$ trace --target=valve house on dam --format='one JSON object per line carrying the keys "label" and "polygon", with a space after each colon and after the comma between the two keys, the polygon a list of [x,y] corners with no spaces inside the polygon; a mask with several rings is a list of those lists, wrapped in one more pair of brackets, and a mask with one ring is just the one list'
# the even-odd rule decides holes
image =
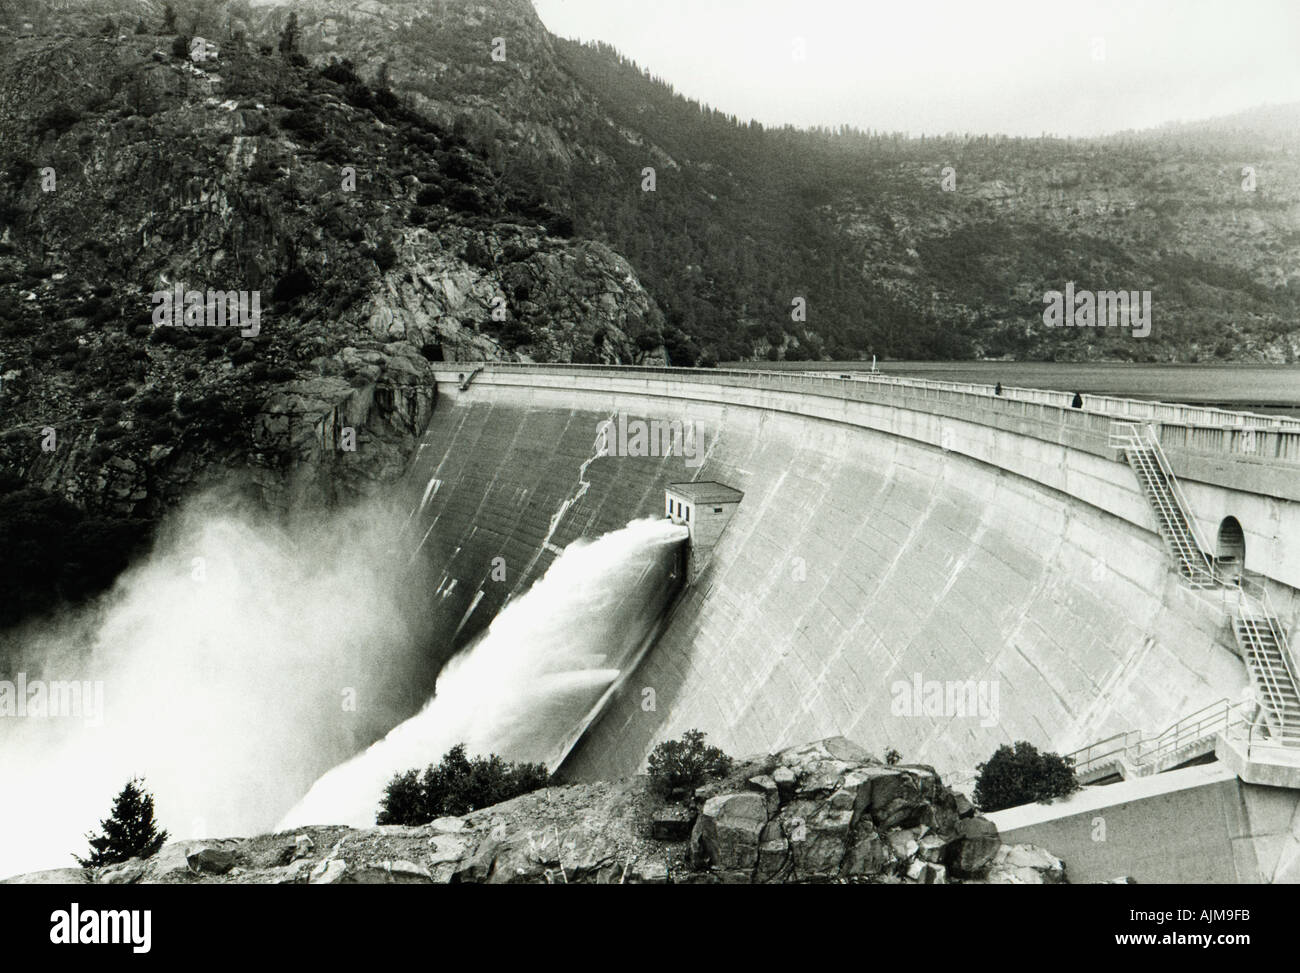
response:
{"label": "valve house on dam", "polygon": [[689,546],[686,576],[688,583],[693,583],[707,566],[714,548],[731,519],[744,495],[741,491],[714,481],[698,481],[694,482],[669,484],[665,491],[665,508],[667,517],[687,527],[689,532]]}

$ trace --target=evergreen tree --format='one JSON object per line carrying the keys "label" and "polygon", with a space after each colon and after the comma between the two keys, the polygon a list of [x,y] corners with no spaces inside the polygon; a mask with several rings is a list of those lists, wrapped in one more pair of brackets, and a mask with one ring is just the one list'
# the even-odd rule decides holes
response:
{"label": "evergreen tree", "polygon": [[298,21],[296,12],[291,12],[283,30],[279,42],[279,50],[281,54],[287,57],[297,52],[298,36]]}
{"label": "evergreen tree", "polygon": [[155,826],[153,797],[144,788],[142,779],[132,778],[124,787],[115,800],[111,815],[100,823],[102,833],[98,836],[86,835],[92,851],[87,859],[73,855],[84,869],[120,863],[132,858],[146,858],[155,854],[164,844],[168,836],[166,831],[159,831]]}
{"label": "evergreen tree", "polygon": [[175,33],[177,29],[176,20],[176,13],[174,8],[171,3],[167,3],[164,8],[163,17],[162,34],[169,34]]}

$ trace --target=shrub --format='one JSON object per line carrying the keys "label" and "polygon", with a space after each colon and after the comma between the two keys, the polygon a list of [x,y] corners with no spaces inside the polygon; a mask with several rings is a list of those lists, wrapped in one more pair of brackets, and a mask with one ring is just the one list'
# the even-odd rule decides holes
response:
{"label": "shrub", "polygon": [[61,135],[80,121],[81,116],[80,112],[65,104],[60,104],[43,114],[37,121],[37,134],[51,133],[57,137]]}
{"label": "shrub", "polygon": [[344,58],[342,60],[332,57],[330,63],[321,69],[321,74],[326,78],[343,85],[350,85],[360,84],[360,79],[355,70],[355,65],[350,59]]}
{"label": "shrub", "polygon": [[550,236],[564,238],[572,238],[575,232],[574,221],[570,216],[556,215],[547,220],[545,224],[546,233]]}
{"label": "shrub", "polygon": [[271,295],[275,302],[292,302],[305,295],[313,289],[314,282],[311,276],[304,268],[299,267],[291,270],[283,277],[278,280]]}
{"label": "shrub", "polygon": [[689,730],[678,740],[665,741],[656,746],[649,756],[648,767],[652,785],[670,799],[687,795],[708,779],[725,776],[731,767],[732,760],[718,748],[705,745],[705,734],[698,730]]}
{"label": "shrub", "polygon": [[101,867],[126,861],[132,858],[147,858],[153,855],[163,846],[168,836],[166,831],[159,831],[155,825],[153,798],[143,786],[143,781],[137,778],[129,781],[118,795],[109,818],[101,821],[102,833],[98,836],[86,835],[92,850],[87,859],[73,855],[83,868]]}
{"label": "shrub", "polygon": [[171,49],[172,54],[176,57],[181,58],[189,58],[191,40],[189,36],[183,34],[179,34],[174,38]]}
{"label": "shrub", "polygon": [[478,237],[471,237],[466,245],[464,259],[468,264],[490,270],[495,266],[494,257],[489,247]]}
{"label": "shrub", "polygon": [[171,411],[172,405],[172,396],[164,392],[158,391],[151,391],[140,398],[136,406],[138,412],[144,417],[159,417]]}
{"label": "shrub", "polygon": [[294,132],[307,142],[320,142],[325,138],[326,134],[322,120],[314,112],[304,109],[297,109],[286,114],[281,122],[282,128]]}
{"label": "shrub", "polygon": [[396,264],[398,257],[397,251],[390,241],[385,241],[376,248],[373,254],[373,259],[381,271],[386,271],[390,269]]}
{"label": "shrub", "polygon": [[901,761],[901,755],[899,751],[893,748],[886,749],[885,757],[885,761],[888,766],[893,766],[898,765]]}
{"label": "shrub", "polygon": [[453,209],[470,214],[480,214],[486,212],[487,208],[482,196],[475,190],[468,186],[460,186],[448,197],[448,203]]}
{"label": "shrub", "polygon": [[544,764],[511,763],[494,754],[488,757],[467,758],[464,744],[458,744],[447,753],[437,765],[430,765],[421,776],[416,769],[395,775],[386,788],[377,817],[377,824],[419,825],[442,816],[459,816],[480,808],[496,804],[547,786],[550,777]]}
{"label": "shrub", "polygon": [[445,196],[445,192],[441,186],[435,184],[424,186],[419,190],[416,200],[417,204],[422,207],[427,207],[435,205],[442,202]]}
{"label": "shrub", "polygon": [[1045,801],[1068,795],[1078,790],[1072,759],[1053,753],[1040,753],[1031,743],[1020,741],[1011,746],[1001,745],[988,761],[977,766],[978,776],[973,794],[975,802],[983,811],[990,812],[1030,803]]}

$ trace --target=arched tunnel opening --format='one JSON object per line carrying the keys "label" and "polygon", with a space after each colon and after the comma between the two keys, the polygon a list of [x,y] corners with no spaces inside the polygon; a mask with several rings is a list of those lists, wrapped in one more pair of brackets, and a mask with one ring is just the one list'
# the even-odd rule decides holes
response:
{"label": "arched tunnel opening", "polygon": [[1217,534],[1215,556],[1215,564],[1221,574],[1228,578],[1239,579],[1244,571],[1245,556],[1246,552],[1244,532],[1240,523],[1234,516],[1227,516],[1221,522]]}

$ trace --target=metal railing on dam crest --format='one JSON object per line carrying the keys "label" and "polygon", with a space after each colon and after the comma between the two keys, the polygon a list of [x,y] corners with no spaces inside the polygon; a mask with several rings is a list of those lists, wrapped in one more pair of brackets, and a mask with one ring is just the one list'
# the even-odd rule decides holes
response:
{"label": "metal railing on dam crest", "polygon": [[1179,404],[1096,395],[1083,396],[1083,407],[1073,407],[1071,392],[1003,386],[999,395],[992,386],[862,373],[844,377],[825,373],[655,366],[475,362],[463,364],[478,372],[644,379],[798,393],[968,417],[991,412],[1048,429],[1068,431],[1072,437],[1089,443],[1099,452],[1106,448],[1111,421],[1118,419],[1151,424],[1163,447],[1202,453],[1225,454],[1258,462],[1300,464],[1300,419]]}

